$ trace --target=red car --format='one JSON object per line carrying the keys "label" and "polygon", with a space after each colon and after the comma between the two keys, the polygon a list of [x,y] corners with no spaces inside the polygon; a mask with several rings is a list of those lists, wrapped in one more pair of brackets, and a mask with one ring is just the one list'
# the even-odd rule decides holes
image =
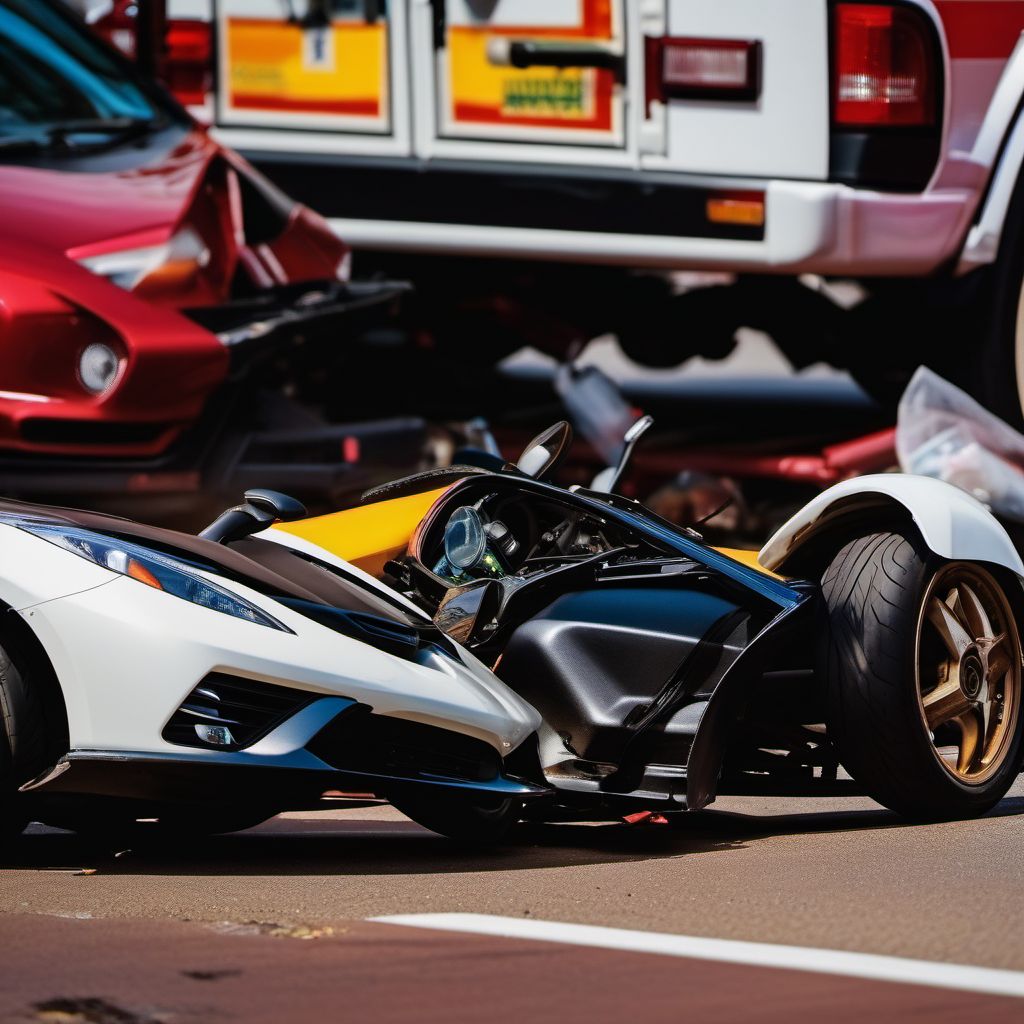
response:
{"label": "red car", "polygon": [[[283,386],[301,392],[300,373],[325,355],[299,358],[282,346],[300,339],[316,353],[316,340],[335,342],[356,311],[395,298],[402,286],[349,282],[349,251],[318,215],[291,201],[235,154],[216,143],[176,102],[141,77],[114,49],[99,41],[58,1],[0,0],[0,486],[8,493],[195,492],[212,482],[232,491],[257,479],[302,491],[331,489],[359,457],[359,431],[328,426],[281,401]],[[266,385],[278,394],[272,402],[256,399]],[[416,433],[416,424],[401,424],[397,433]]]}

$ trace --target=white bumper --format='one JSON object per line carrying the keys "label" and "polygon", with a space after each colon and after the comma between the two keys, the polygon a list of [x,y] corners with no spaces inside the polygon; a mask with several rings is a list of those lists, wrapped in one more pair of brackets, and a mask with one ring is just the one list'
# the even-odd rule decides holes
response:
{"label": "white bumper", "polygon": [[[437,726],[485,741],[504,758],[538,728],[541,716],[472,658],[463,663],[442,655],[426,655],[420,664],[400,658],[324,627],[240,584],[218,581],[295,631],[291,634],[213,611],[107,571],[13,527],[0,526],[0,599],[18,610],[45,648],[61,684],[68,715],[72,749],[182,754],[186,749],[160,737],[166,722],[194,687],[208,674],[216,671],[304,690],[329,698],[347,698],[370,706],[375,713]],[[278,755],[298,748],[309,740],[286,723],[259,743],[262,751],[276,735]]]}
{"label": "white bumper", "polygon": [[[330,219],[331,227],[353,247],[396,251],[504,256],[698,270],[833,274],[848,276],[921,275],[930,273],[958,253],[970,223],[977,192],[970,189],[951,189],[912,195],[877,192],[832,183],[730,179],[718,187],[766,192],[765,236],[758,241],[678,236],[646,235],[341,218]],[[713,179],[680,179],[680,185],[693,184],[715,189]]]}

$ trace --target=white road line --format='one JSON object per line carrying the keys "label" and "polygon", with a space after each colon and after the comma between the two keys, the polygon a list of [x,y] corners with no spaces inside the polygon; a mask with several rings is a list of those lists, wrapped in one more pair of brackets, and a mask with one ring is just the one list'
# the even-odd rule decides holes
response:
{"label": "white road line", "polygon": [[648,932],[605,927],[463,913],[424,913],[376,917],[369,920],[386,924],[523,939],[763,967],[803,971],[1024,998],[1024,972],[843,951]]}

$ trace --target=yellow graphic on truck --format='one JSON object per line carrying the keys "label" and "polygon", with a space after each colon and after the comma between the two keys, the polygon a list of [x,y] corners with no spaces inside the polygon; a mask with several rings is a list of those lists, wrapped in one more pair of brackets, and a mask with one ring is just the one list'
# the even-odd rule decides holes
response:
{"label": "yellow graphic on truck", "polygon": [[508,77],[504,82],[501,109],[503,117],[515,117],[523,114],[557,116],[574,119],[592,117],[593,91],[588,88],[581,75],[571,76],[563,75],[555,79],[521,78]]}
{"label": "yellow graphic on truck", "polygon": [[556,129],[612,136],[617,130],[618,89],[613,71],[595,67],[516,67],[494,56],[518,40],[549,44],[563,42],[575,45],[594,44],[606,46],[616,40],[613,0],[580,0],[576,23],[557,26],[474,24],[449,25],[447,29],[447,81],[446,125],[448,133],[480,135],[509,128],[514,136],[517,129]]}
{"label": "yellow graphic on truck", "polygon": [[386,123],[388,115],[388,48],[387,23],[382,19],[371,24],[340,20],[322,28],[305,28],[275,19],[231,17],[226,19],[227,100],[230,110],[271,112],[334,117]]}

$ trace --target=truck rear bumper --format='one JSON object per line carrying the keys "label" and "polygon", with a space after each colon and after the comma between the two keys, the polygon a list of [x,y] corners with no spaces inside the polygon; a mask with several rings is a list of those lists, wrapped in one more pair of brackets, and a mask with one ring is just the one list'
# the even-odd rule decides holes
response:
{"label": "truck rear bumper", "polygon": [[[425,222],[414,217],[436,206],[394,203],[390,216],[367,218],[338,213],[329,217],[330,226],[356,248],[396,251],[558,260],[680,269],[783,273],[813,273],[863,277],[928,275],[956,257],[968,230],[977,194],[971,189],[952,189],[920,194],[904,194],[869,191],[834,183],[747,180],[683,179],[669,186],[662,180],[651,187],[663,192],[664,209],[702,210],[706,198],[726,190],[765,192],[765,223],[759,237],[718,237],[691,215],[680,232],[567,229],[544,223],[541,214],[532,215],[530,190],[524,187],[517,203],[520,225],[490,221],[478,210],[454,220]],[[608,199],[593,179],[589,182],[590,198],[595,206],[595,225],[602,219],[596,212]],[[560,183],[577,200],[585,179],[573,177]],[[493,200],[495,207],[504,205],[499,186]]]}

